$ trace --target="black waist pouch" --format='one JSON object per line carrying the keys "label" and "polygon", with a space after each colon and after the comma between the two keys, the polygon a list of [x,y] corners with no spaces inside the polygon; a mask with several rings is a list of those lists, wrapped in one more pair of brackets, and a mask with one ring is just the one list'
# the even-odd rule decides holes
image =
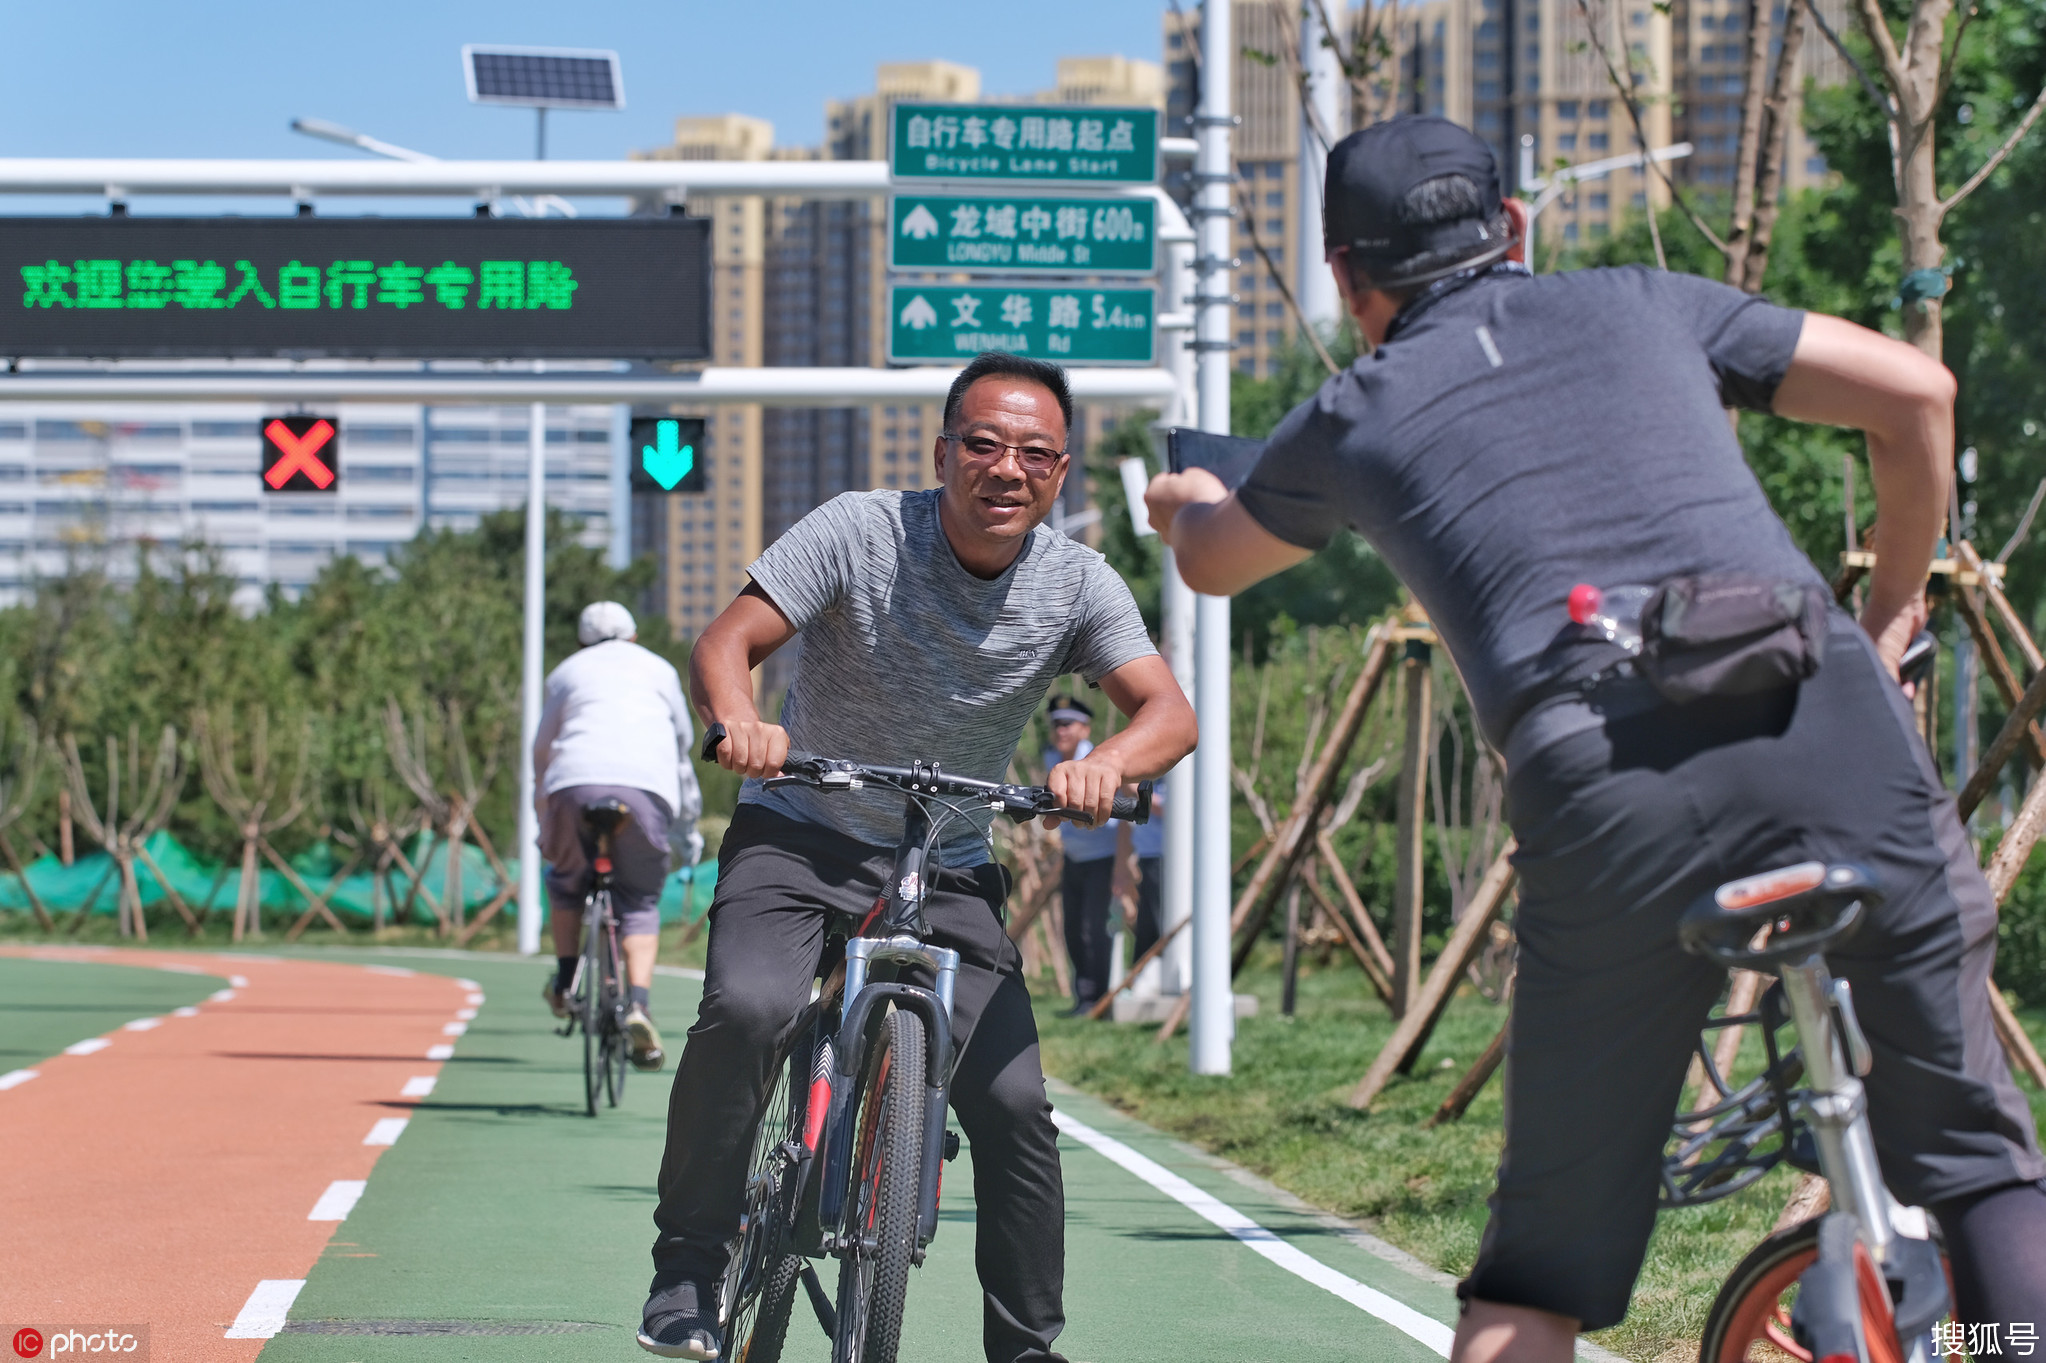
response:
{"label": "black waist pouch", "polygon": [[1712,574],[1668,579],[1647,601],[1642,618],[1642,647],[1635,666],[1666,699],[1681,704],[1712,696],[1748,695],[1787,687],[1815,674],[1822,662],[1831,595],[1820,585],[1730,574]]}

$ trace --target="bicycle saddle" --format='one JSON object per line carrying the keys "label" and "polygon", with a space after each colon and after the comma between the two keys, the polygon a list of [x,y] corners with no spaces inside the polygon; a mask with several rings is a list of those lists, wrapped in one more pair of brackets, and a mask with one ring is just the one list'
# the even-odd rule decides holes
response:
{"label": "bicycle saddle", "polygon": [[616,799],[603,799],[584,805],[581,811],[581,818],[584,826],[599,834],[611,834],[629,815],[630,811],[624,803]]}
{"label": "bicycle saddle", "polygon": [[[1684,949],[1725,967],[1761,970],[1783,962],[1799,960],[1847,938],[1859,924],[1866,909],[1881,905],[1884,895],[1872,872],[1858,864],[1810,861],[1722,884],[1709,900],[1693,905],[1679,920],[1679,937]],[[1771,930],[1758,945],[1756,937],[1765,927]]]}

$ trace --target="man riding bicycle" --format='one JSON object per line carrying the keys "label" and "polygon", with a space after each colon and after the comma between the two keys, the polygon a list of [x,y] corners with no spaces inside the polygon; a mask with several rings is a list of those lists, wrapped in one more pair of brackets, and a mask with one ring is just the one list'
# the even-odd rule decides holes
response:
{"label": "man riding bicycle", "polygon": [[696,827],[702,800],[690,758],[694,732],[674,666],[636,643],[636,624],[624,605],[603,600],[586,606],[577,623],[580,648],[548,675],[533,753],[540,854],[548,864],[546,882],[558,969],[543,983],[543,997],[557,1018],[568,1018],[574,974],[579,960],[584,904],[594,879],[595,835],[584,823],[583,812],[590,805],[616,800],[630,812],[611,843],[613,900],[626,956],[629,998],[625,1024],[635,1068],[658,1071],[665,1062],[660,1035],[650,1015],[649,998],[657,947],[659,894],[669,872],[671,846],[692,864],[703,849]]}
{"label": "man riding bicycle", "polygon": [[[1509,1034],[1505,1144],[1487,1230],[1468,1279],[1454,1359],[1566,1360],[1577,1333],[1621,1320],[1653,1226],[1661,1152],[1692,1048],[1725,974],[1679,947],[1678,917],[1723,882],[1803,861],[1858,861],[1875,871],[1888,899],[1830,959],[1851,985],[1875,1055],[1865,1088],[1885,1179],[1905,1203],[1929,1207],[1944,1229],[1962,1321],[2033,1321],[2046,1301],[2046,1176],[2028,1108],[2010,1080],[1988,1009],[1996,908],[1895,679],[1898,659],[1927,616],[1922,587],[1946,511],[1954,380],[1916,350],[1835,318],[1791,312],[1703,278],[1633,268],[1532,277],[1521,263],[1528,211],[1500,194],[1490,149],[1448,121],[1408,116],[1352,134],[1330,153],[1324,231],[1337,284],[1372,350],[1280,422],[1249,479],[1233,493],[1201,471],[1160,477],[1147,495],[1153,521],[1196,591],[1232,594],[1309,556],[1345,525],[1363,533],[1416,596],[1453,654],[1488,740],[1504,754],[1520,888],[1518,973]],[[1686,577],[1730,592],[1814,602],[1805,680],[1746,691],[1696,671],[1701,697],[1680,704],[1651,671],[1614,667],[1621,650],[1570,619],[1572,587],[1673,584]],[[1725,414],[1728,404],[1864,430],[1881,514],[1861,630],[1836,608],[1750,474]]]}
{"label": "man riding bicycle", "polygon": [[[765,785],[791,748],[884,765],[927,760],[961,776],[1002,781],[1026,725],[1054,682],[1077,671],[1130,717],[1126,727],[1079,760],[1059,764],[1047,780],[1063,806],[1106,822],[1119,787],[1170,769],[1195,743],[1193,711],[1150,642],[1128,588],[1100,555],[1044,527],[1069,469],[1070,392],[1060,368],[1006,354],[984,353],[952,383],[933,455],[938,489],[845,493],[804,517],[750,566],[751,583],[697,639],[690,661],[691,696],[704,722],[728,729],[717,760],[748,778],[721,851],[702,999],[673,1087],[656,1219],[655,1272],[638,1342],[664,1358],[718,1358],[716,1283],[742,1215],[745,1165],[776,1055],[808,1002],[829,928],[866,915],[891,868],[901,803]],[[1063,1327],[1063,1185],[1030,1002],[1001,914],[1008,876],[988,855],[986,812],[943,829],[940,869],[925,900],[930,942],[960,952],[951,1029],[960,1046],[950,1097],[972,1151],[986,1356],[995,1363],[1058,1360],[1053,1344]],[[800,632],[803,644],[778,725],[761,720],[749,671]]]}

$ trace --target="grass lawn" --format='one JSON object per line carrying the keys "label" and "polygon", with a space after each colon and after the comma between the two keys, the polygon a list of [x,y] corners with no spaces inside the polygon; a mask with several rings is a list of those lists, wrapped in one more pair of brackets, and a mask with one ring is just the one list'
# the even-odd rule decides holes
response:
{"label": "grass lawn", "polygon": [[[1038,1014],[1046,1070],[1150,1123],[1254,1170],[1317,1206],[1368,1223],[1374,1232],[1448,1273],[1467,1273],[1479,1243],[1501,1141],[1501,1089],[1495,1077],[1460,1123],[1428,1131],[1421,1126],[1500,1026],[1504,1010],[1468,993],[1453,1003],[1409,1079],[1394,1079],[1369,1115],[1350,1110],[1344,1098],[1391,1033],[1392,1021],[1354,969],[1302,970],[1297,1016],[1280,1016],[1276,949],[1247,968],[1236,987],[1259,996],[1260,1014],[1239,1023],[1229,1078],[1191,1076],[1184,1030],[1165,1046],[1154,1044],[1156,1028],[1093,1023],[1059,1016],[1065,1001],[1041,993]],[[1701,1324],[1724,1275],[1772,1228],[1796,1177],[1781,1168],[1753,1188],[1725,1201],[1662,1215],[1626,1321],[1593,1337],[1608,1349],[1645,1363],[1695,1360]],[[2046,1015],[2032,1009],[2026,1019],[2036,1037],[2046,1038]],[[2036,1113],[2046,1120],[2046,1095],[2027,1089]]]}

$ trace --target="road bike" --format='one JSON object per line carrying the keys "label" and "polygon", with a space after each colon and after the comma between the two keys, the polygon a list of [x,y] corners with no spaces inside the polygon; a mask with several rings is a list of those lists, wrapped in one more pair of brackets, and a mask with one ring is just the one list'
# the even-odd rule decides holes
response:
{"label": "road bike", "polygon": [[1782,1163],[1825,1177],[1832,1211],[1770,1235],[1735,1268],[1716,1298],[1701,1336],[1700,1363],[1749,1363],[1749,1359],[1849,1360],[1853,1363],[1928,1363],[1945,1355],[1932,1338],[1933,1327],[1949,1311],[1949,1280],[1934,1226],[1924,1209],[1900,1205],[1882,1181],[1861,1081],[1873,1064],[1847,981],[1830,975],[1824,948],[1845,939],[1884,896],[1870,872],[1858,866],[1813,861],[1731,882],[1682,916],[1678,931],[1686,949],[1725,967],[1771,972],[1776,976],[1753,1011],[1712,1019],[1705,1036],[1727,1027],[1758,1025],[1767,1061],[1761,1074],[1737,1087],[1719,1071],[1706,1038],[1697,1049],[1716,1102],[1677,1117],[1662,1173],[1662,1205],[1693,1206],[1739,1192]]}
{"label": "road bike", "polygon": [[592,863],[594,879],[585,900],[581,952],[569,993],[569,1016],[556,1033],[566,1037],[580,1028],[584,1038],[583,1059],[586,1116],[598,1115],[600,1095],[608,1106],[616,1107],[624,1090],[631,1047],[624,1023],[628,1005],[627,977],[618,922],[613,907],[611,847],[615,831],[630,815],[627,806],[616,800],[600,800],[584,806],[579,817],[596,850]]}
{"label": "road bike", "polygon": [[[729,1363],[776,1363],[782,1353],[799,1284],[833,1347],[833,1363],[895,1363],[910,1271],[922,1262],[937,1229],[942,1165],[957,1156],[959,1139],[946,1125],[954,1051],[951,1021],[959,954],[931,943],[923,909],[938,867],[935,848],[946,825],[975,811],[993,811],[1021,819],[1050,815],[1087,822],[1086,816],[1062,807],[1047,788],[981,781],[942,773],[934,762],[888,767],[790,752],[769,786],[793,784],[849,795],[868,790],[904,797],[904,826],[890,875],[863,919],[834,924],[819,958],[820,989],[770,1070],[776,1076],[759,1120],[748,1164],[744,1216],[717,1293],[721,1357]],[[1148,819],[1151,787],[1115,797],[1114,816],[1138,823]],[[827,1295],[812,1260],[839,1259],[837,1297]],[[715,724],[704,735],[703,760],[712,761],[726,731]]]}

